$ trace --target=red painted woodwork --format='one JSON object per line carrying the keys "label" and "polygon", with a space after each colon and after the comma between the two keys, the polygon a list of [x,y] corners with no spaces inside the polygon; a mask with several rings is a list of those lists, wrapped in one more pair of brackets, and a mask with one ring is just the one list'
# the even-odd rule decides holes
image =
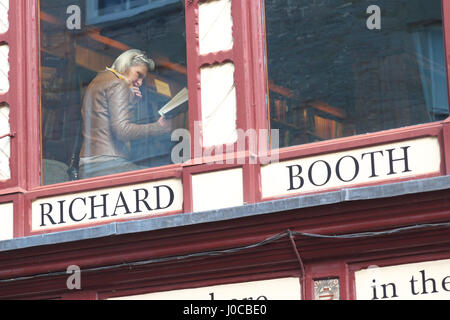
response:
{"label": "red painted woodwork", "polygon": [[[12,147],[23,151],[12,150],[12,172],[18,177],[22,177],[20,181],[14,177],[6,184],[1,192],[14,192],[9,187],[22,187],[14,191],[24,193],[26,201],[26,209],[24,225],[25,234],[29,234],[30,202],[37,198],[98,189],[153,180],[175,177],[183,180],[184,212],[192,212],[192,191],[191,174],[237,167],[239,163],[243,163],[244,203],[255,203],[266,199],[262,199],[261,191],[260,164],[250,164],[249,154],[232,153],[235,165],[210,165],[218,159],[212,152],[212,157],[194,158],[189,162],[182,165],[172,165],[140,171],[40,187],[39,124],[39,110],[38,63],[38,10],[36,1],[27,0],[22,2],[13,2],[11,9],[11,27],[4,39],[18,36],[17,41],[12,41],[11,51],[18,50],[18,55],[11,54],[11,66],[27,72],[10,72],[22,86],[12,84],[10,92],[20,92],[10,97],[25,99],[12,113],[12,130],[27,133],[17,135],[13,140]],[[265,60],[264,23],[260,18],[263,7],[263,2],[233,1],[232,6],[234,46],[232,50],[200,56],[198,46],[198,1],[186,1],[187,52],[189,99],[189,118],[192,137],[202,139],[194,136],[194,124],[201,120],[201,102],[200,71],[201,67],[230,61],[234,63],[237,101],[237,127],[243,130],[252,129],[268,129],[266,93],[267,83]],[[395,129],[361,136],[356,136],[281,149],[279,154],[280,160],[284,160],[322,154],[427,136],[438,136],[443,147],[442,170],[441,174],[447,174],[448,133],[447,124],[437,122],[404,128]],[[22,121],[14,120],[23,112]],[[29,59],[19,59],[20,53]],[[444,12],[448,11],[448,5],[444,5]],[[24,22],[21,24],[15,23],[16,19]],[[196,154],[192,143],[192,155]],[[18,131],[20,124],[24,128]],[[247,140],[246,149],[250,148]],[[201,148],[205,154],[207,149]]]}
{"label": "red painted woodwork", "polygon": [[[25,249],[14,252],[14,259],[7,258],[11,253],[6,252],[0,253],[0,279],[11,279],[53,272],[64,272],[68,265],[77,264],[83,269],[117,265],[112,270],[84,271],[82,283],[84,290],[98,292],[98,296],[102,298],[227,283],[275,278],[279,276],[299,276],[299,265],[287,236],[269,244],[260,247],[222,255],[187,258],[138,266],[123,264],[157,258],[182,256],[202,252],[240,247],[259,242],[273,235],[287,230],[328,234],[352,233],[392,229],[401,226],[444,221],[448,220],[450,205],[448,192],[434,192],[429,194],[403,196],[383,201],[361,201],[339,205],[304,209],[214,223],[92,240]],[[353,298],[351,277],[353,272],[372,264],[380,266],[449,258],[450,233],[445,228],[424,228],[424,229],[381,236],[358,239],[323,239],[295,236],[295,242],[306,268],[306,298],[312,299],[313,280],[340,276],[342,299]],[[63,275],[2,283],[0,287],[0,297],[11,297],[30,298],[44,296],[60,297],[69,292],[64,288],[67,277]],[[38,258],[39,264],[33,263]]]}
{"label": "red painted woodwork", "polygon": [[24,211],[25,213],[24,204],[24,196],[18,192],[17,194],[13,194],[2,196],[0,196],[0,204],[11,203],[13,204],[15,214],[14,218],[13,233],[14,238],[22,237],[25,235],[23,223],[20,222],[24,220]]}
{"label": "red painted woodwork", "polygon": [[0,189],[14,187],[18,186],[25,187],[26,183],[24,167],[18,164],[26,162],[26,141],[24,117],[24,102],[25,92],[23,84],[24,65],[20,58],[23,53],[25,40],[23,36],[24,27],[22,23],[23,19],[21,14],[25,9],[22,1],[10,1],[9,18],[9,28],[7,32],[0,35],[0,43],[9,45],[9,63],[10,67],[9,74],[9,91],[0,95],[0,102],[9,104],[10,111],[10,132],[14,133],[14,137],[10,137],[11,153],[10,162],[11,178],[5,181],[0,181]]}
{"label": "red painted woodwork", "polygon": [[[287,237],[261,247],[218,256],[179,259],[139,266],[131,266],[126,264],[156,258],[178,257],[195,253],[242,247],[256,243],[288,230],[331,235],[386,230],[407,226],[450,221],[450,194],[445,190],[376,200],[357,201],[280,212],[219,222],[164,229],[148,232],[57,244],[0,252],[0,298],[43,299],[96,299],[153,292],[300,275],[299,263]],[[244,202],[251,203],[262,201],[259,164],[249,164],[248,144],[246,152],[232,154],[236,164],[213,164],[218,158],[214,156],[192,160],[188,163],[40,187],[39,113],[38,2],[33,0],[10,0],[10,27],[8,32],[0,36],[0,43],[8,43],[10,47],[10,91],[0,97],[0,102],[7,102],[11,109],[11,132],[17,133],[11,140],[11,180],[0,182],[0,203],[13,202],[15,209],[14,237],[31,236],[30,222],[31,202],[38,198],[170,178],[181,178],[183,183],[184,210],[173,214],[192,213],[192,174],[243,167]],[[230,61],[234,63],[237,101],[237,127],[241,129],[269,129],[267,110],[267,87],[263,11],[263,1],[244,0],[232,2],[234,46],[232,50],[200,56],[198,48],[198,0],[186,0],[186,29],[190,129],[193,134],[195,121],[201,121],[200,67]],[[381,266],[449,258],[450,233],[445,228],[426,228],[419,230],[363,239],[324,239],[295,236],[295,244],[306,268],[304,298],[314,299],[314,280],[339,276],[341,299],[355,299],[354,272],[373,264]],[[450,173],[450,120],[443,121],[282,149],[280,153],[280,161],[431,136],[438,137],[442,148],[442,166],[440,176]],[[83,274],[82,292],[69,292],[65,286],[67,277],[63,272],[74,263],[83,269],[118,266],[109,270],[90,271]],[[447,68],[450,68],[450,3],[443,0]],[[44,276],[55,271],[60,275]],[[243,158],[245,164],[238,164]]]}

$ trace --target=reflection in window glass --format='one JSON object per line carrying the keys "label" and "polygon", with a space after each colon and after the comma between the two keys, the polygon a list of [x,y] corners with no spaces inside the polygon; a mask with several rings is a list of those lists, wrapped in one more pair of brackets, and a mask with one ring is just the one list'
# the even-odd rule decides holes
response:
{"label": "reflection in window glass", "polygon": [[280,147],[296,145],[441,120],[448,116],[448,101],[442,25],[441,0],[383,0],[375,2],[380,10],[367,10],[371,3],[361,0],[352,1],[340,0],[265,0],[265,7],[270,107],[270,123],[272,128],[280,130]]}
{"label": "reflection in window glass", "polygon": [[[170,154],[174,143],[170,138],[170,131],[179,128],[188,128],[187,107],[186,101],[163,121],[159,112],[161,108],[187,86],[184,4],[180,1],[168,0],[149,1],[133,0],[40,0],[40,48],[42,184],[49,184],[171,164]],[[96,21],[95,17],[103,17]]]}
{"label": "reflection in window glass", "polygon": [[125,9],[126,9],[125,2],[124,0],[98,0],[98,9],[101,15],[107,14],[113,12],[119,12]]}

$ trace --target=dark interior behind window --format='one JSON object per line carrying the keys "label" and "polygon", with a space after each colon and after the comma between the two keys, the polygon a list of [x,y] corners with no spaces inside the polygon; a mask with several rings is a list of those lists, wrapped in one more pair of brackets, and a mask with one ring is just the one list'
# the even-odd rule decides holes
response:
{"label": "dark interior behind window", "polygon": [[[270,103],[269,107],[271,128],[280,129],[280,147],[296,145],[430,122],[445,119],[448,115],[448,99],[442,23],[441,0],[380,0],[375,3],[380,10],[378,22],[375,10],[367,12],[371,2],[360,0],[353,1],[339,0],[265,0],[265,12]],[[379,21],[380,29],[376,28]]]}

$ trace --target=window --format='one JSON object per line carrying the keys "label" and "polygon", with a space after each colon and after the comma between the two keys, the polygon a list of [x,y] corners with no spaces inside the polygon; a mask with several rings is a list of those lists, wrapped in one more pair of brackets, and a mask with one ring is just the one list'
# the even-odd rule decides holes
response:
{"label": "window", "polygon": [[[187,87],[186,60],[185,20],[184,4],[180,1],[158,0],[117,0],[79,1],[40,0],[40,74],[41,96],[41,183],[45,185],[139,169],[171,164],[170,154],[173,144],[170,137],[170,131],[179,128],[188,128],[187,101],[178,112],[166,120],[165,129],[161,130],[159,109]],[[119,72],[112,67],[117,58],[131,49],[139,50],[130,66],[145,66],[145,69],[133,68],[135,78],[131,75],[124,79],[124,71]],[[88,20],[92,4],[96,4],[96,10],[91,11],[99,17],[108,17],[107,22]],[[119,169],[113,160],[118,158],[126,161],[127,165]],[[118,129],[130,130],[131,126],[140,126],[139,135]],[[152,62],[144,59],[147,55],[154,63],[154,70],[145,75]],[[99,172],[94,168],[101,164],[105,166]],[[120,16],[111,15],[120,7]],[[123,89],[124,85],[121,79],[129,86],[129,91]],[[115,103],[117,110],[109,107]],[[77,12],[82,17],[78,22]],[[119,109],[126,104],[127,109]]]}
{"label": "window", "polygon": [[442,120],[448,116],[448,102],[441,5],[441,0],[402,0],[396,1],[386,0],[376,1],[377,7],[366,1],[325,0],[321,1],[301,0],[265,0],[265,20],[266,28],[270,126],[280,132],[280,147],[297,145]]}

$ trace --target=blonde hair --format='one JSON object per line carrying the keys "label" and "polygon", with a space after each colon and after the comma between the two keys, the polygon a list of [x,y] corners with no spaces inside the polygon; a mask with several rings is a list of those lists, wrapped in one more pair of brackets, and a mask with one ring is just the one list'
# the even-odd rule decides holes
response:
{"label": "blonde hair", "polygon": [[124,52],[116,58],[111,68],[122,74],[127,73],[128,69],[133,66],[138,65],[146,65],[149,71],[153,71],[155,67],[155,62],[151,59],[147,57],[145,52],[137,49],[131,49]]}

